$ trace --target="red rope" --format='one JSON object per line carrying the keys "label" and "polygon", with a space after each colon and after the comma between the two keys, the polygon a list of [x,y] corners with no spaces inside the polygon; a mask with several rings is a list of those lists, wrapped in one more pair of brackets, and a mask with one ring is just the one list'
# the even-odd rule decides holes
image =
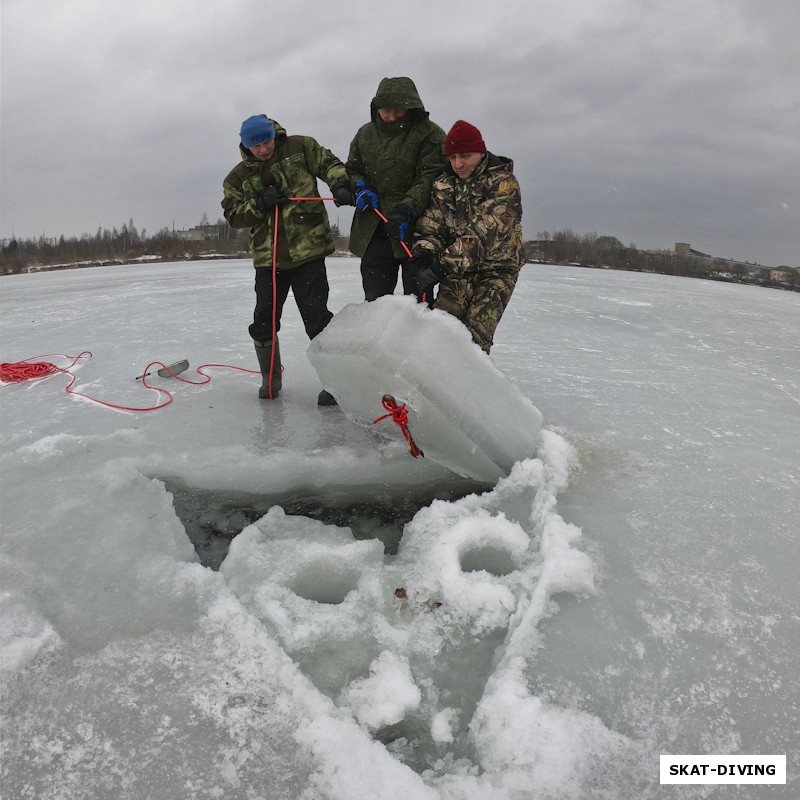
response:
{"label": "red rope", "polygon": [[384,395],[382,399],[382,404],[388,413],[374,420],[374,424],[391,417],[394,422],[399,426],[409,446],[411,455],[416,458],[421,456],[424,457],[424,452],[418,448],[408,430],[408,411],[405,404],[397,404],[396,400],[390,395]]}
{"label": "red rope", "polygon": [[[280,217],[278,204],[276,204],[274,214],[274,225],[272,255],[272,338],[273,344],[270,355],[269,373],[268,380],[268,395],[270,400],[275,399],[273,394],[272,381],[275,353],[275,343],[277,336],[277,320],[276,315],[277,293],[277,250],[278,230]],[[336,198],[330,197],[290,197],[289,201],[324,201],[328,200],[332,201]]]}
{"label": "red rope", "polygon": [[[84,398],[99,405],[118,410],[138,412],[153,411],[169,405],[173,400],[173,395],[168,390],[147,384],[147,375],[151,367],[158,366],[163,368],[176,380],[191,385],[203,385],[211,381],[211,376],[203,372],[203,368],[224,368],[259,375],[260,371],[224,364],[205,364],[197,367],[196,371],[203,379],[199,381],[193,381],[180,377],[161,361],[151,361],[143,371],[141,376],[142,384],[145,388],[167,398],[165,401],[149,407],[131,407],[103,401],[81,392],[71,389],[78,377],[71,370],[79,359],[92,357],[91,351],[84,351],[76,356],[70,356],[62,354],[49,354],[33,357],[17,362],[0,362],[0,382],[10,382],[17,383],[47,377],[58,372],[70,375],[70,380],[65,389],[67,393]],[[276,305],[277,297],[276,274],[276,261],[279,209],[276,205],[273,245],[273,306],[272,323],[273,343],[276,336]],[[35,360],[53,356],[72,360],[68,367],[60,367],[50,362]],[[269,382],[269,393],[272,400],[272,377],[275,349],[273,345],[270,363]],[[332,201],[334,197],[294,197],[289,199],[295,201],[301,200]]]}
{"label": "red rope", "polygon": [[[65,389],[67,393],[78,396],[105,407],[123,411],[142,412],[157,410],[170,404],[173,400],[173,394],[165,389],[148,384],[146,375],[151,367],[157,366],[166,369],[174,379],[186,384],[199,386],[210,382],[211,376],[204,372],[203,368],[223,368],[253,374],[261,374],[257,371],[225,364],[205,364],[196,368],[196,372],[203,378],[197,382],[180,377],[161,361],[153,361],[142,371],[142,385],[149,390],[157,392],[161,396],[166,396],[166,400],[155,405],[146,407],[130,407],[101,400],[71,388],[79,376],[70,371],[79,359],[92,357],[92,352],[84,351],[75,357],[62,354],[47,354],[47,356],[38,356],[18,362],[0,364],[0,382],[17,382],[46,377],[58,372],[70,375],[70,380]],[[71,359],[71,363],[66,367],[59,367],[49,362],[34,361],[49,356]]]}
{"label": "red rope", "polygon": [[[401,245],[405,251],[409,258],[413,258],[412,253],[403,239],[399,240]],[[373,207],[374,212],[377,214],[384,223],[388,223],[388,219],[378,209]]]}
{"label": "red rope", "polygon": [[44,377],[54,372],[58,369],[54,364],[47,362],[37,362],[33,363],[23,362],[17,362],[15,363],[4,363],[0,364],[0,381],[5,382],[22,382],[28,380]]}
{"label": "red rope", "polygon": [[[399,241],[401,245],[405,251],[409,258],[413,258],[413,255],[406,243],[402,240]],[[373,207],[373,209],[383,222],[388,223],[388,219],[376,208]],[[423,303],[427,303],[427,293],[423,293],[419,299],[419,302]]]}
{"label": "red rope", "polygon": [[270,359],[268,381],[268,395],[270,400],[274,399],[272,384],[272,379],[276,347],[277,327],[276,315],[277,293],[277,248],[279,216],[279,207],[277,204],[274,209],[274,229],[272,253],[272,345],[270,355]]}

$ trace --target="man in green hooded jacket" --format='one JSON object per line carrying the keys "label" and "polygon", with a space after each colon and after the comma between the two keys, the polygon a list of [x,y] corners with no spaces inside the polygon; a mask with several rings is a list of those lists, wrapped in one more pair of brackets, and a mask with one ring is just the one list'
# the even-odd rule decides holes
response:
{"label": "man in green hooded jacket", "polygon": [[[224,179],[222,207],[226,219],[233,228],[249,228],[249,242],[254,261],[256,301],[253,323],[249,326],[263,379],[259,394],[262,399],[275,399],[282,387],[280,352],[278,338],[282,310],[291,288],[308,336],[311,340],[324,329],[333,316],[327,306],[329,293],[325,257],[335,250],[326,210],[317,189],[317,177],[330,186],[337,206],[355,204],[344,163],[310,136],[288,135],[281,125],[262,114],[250,117],[241,124],[239,149],[242,160]],[[334,405],[336,401],[324,388],[318,398],[319,405]]]}
{"label": "man in green hooded jacket", "polygon": [[[444,131],[430,120],[413,81],[407,77],[383,78],[370,105],[371,121],[360,128],[352,141],[346,166],[355,186],[357,208],[352,221],[349,245],[351,252],[360,257],[363,288],[367,302],[395,291],[399,266],[401,268],[404,294],[413,294],[416,286],[406,268],[407,256],[403,243],[409,246],[414,222],[428,206],[433,180],[444,170]],[[389,221],[384,224],[377,211]]]}

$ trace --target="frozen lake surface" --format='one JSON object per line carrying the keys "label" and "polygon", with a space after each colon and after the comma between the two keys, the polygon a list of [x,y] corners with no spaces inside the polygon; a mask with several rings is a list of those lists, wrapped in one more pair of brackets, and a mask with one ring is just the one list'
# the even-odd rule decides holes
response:
{"label": "frozen lake surface", "polygon": [[[424,459],[412,459],[403,440],[351,422],[337,408],[317,408],[319,386],[293,299],[287,303],[281,335],[285,387],[275,403],[257,400],[258,376],[215,366],[200,386],[151,377],[175,395],[171,405],[145,413],[113,410],[65,393],[68,375],[2,386],[2,588],[0,592],[4,798],[192,798],[509,800],[523,798],[792,798],[798,795],[800,722],[800,294],[665,276],[527,265],[498,331],[491,358],[545,418],[538,448],[495,485],[478,484]],[[190,360],[189,380],[202,363],[256,368],[247,328],[252,309],[252,266],[244,260],[89,269],[10,277],[0,280],[1,360],[92,351],[75,365],[73,389],[114,404],[143,408],[165,400],[134,380],[151,361]],[[659,786],[659,754],[787,754],[786,786]],[[333,312],[361,299],[356,259],[328,259]],[[72,359],[46,356],[60,367]]]}

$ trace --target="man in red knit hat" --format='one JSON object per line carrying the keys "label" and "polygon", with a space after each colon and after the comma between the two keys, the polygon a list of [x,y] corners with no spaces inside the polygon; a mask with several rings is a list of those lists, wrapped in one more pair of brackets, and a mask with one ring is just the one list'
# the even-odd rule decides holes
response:
{"label": "man in red knit hat", "polygon": [[445,151],[449,164],[444,173],[434,181],[430,205],[417,222],[412,257],[409,263],[420,296],[431,293],[436,283],[440,283],[434,306],[455,316],[468,328],[474,341],[486,352],[490,351],[497,326],[513,292],[521,267],[525,263],[521,223],[522,212],[520,187],[513,173],[513,162],[508,158],[488,152],[480,131],[472,124],[459,119],[446,135]]}

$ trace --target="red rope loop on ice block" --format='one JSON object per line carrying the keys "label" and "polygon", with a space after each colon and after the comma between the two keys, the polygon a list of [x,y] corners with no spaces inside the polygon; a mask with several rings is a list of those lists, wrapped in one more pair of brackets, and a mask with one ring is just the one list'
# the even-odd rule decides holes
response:
{"label": "red rope loop on ice block", "polygon": [[424,453],[415,443],[408,430],[408,410],[404,403],[398,404],[395,399],[390,395],[384,395],[382,398],[382,405],[389,412],[372,421],[374,424],[391,417],[394,422],[399,426],[409,446],[411,455],[416,458],[419,457],[424,457]]}

